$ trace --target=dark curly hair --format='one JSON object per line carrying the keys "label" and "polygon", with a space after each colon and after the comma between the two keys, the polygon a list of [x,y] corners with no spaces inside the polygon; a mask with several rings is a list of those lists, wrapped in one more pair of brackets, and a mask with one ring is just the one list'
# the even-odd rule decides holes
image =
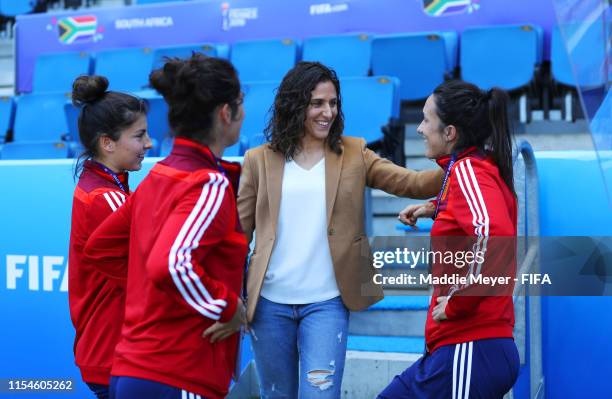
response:
{"label": "dark curly hair", "polygon": [[303,62],[298,63],[285,76],[282,81],[275,97],[271,116],[264,131],[267,140],[273,150],[282,153],[287,160],[293,159],[296,154],[301,150],[301,141],[305,134],[305,126],[306,112],[311,100],[311,94],[320,82],[332,82],[335,87],[337,95],[337,115],[330,129],[326,142],[330,149],[337,154],[341,153],[340,138],[344,128],[344,119],[341,106],[340,84],[335,72],[319,62]]}
{"label": "dark curly hair", "polygon": [[164,97],[169,107],[168,118],[170,127],[175,135],[207,142],[211,138],[207,136],[213,123],[213,112],[218,105],[229,104],[233,119],[236,117],[241,99],[241,89],[236,70],[231,63],[225,60],[206,56],[200,53],[193,53],[191,57],[186,59],[172,58],[167,58],[164,66],[152,72],[149,78],[150,84]]}

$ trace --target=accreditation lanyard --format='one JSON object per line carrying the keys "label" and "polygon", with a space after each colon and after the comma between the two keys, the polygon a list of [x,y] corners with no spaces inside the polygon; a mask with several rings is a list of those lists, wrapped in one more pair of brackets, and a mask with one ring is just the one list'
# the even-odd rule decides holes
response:
{"label": "accreditation lanyard", "polygon": [[116,173],[101,163],[96,161],[91,161],[98,165],[101,169],[112,177],[117,185],[123,192],[127,193],[127,192],[124,186],[121,182],[119,178]]}
{"label": "accreditation lanyard", "polygon": [[451,159],[446,170],[445,176],[444,178],[442,187],[437,197],[436,202],[436,208],[433,217],[434,221],[435,220],[439,211],[440,204],[442,199],[443,195],[447,188],[448,180],[452,167],[454,164],[456,160],[456,155],[454,152],[451,157]]}

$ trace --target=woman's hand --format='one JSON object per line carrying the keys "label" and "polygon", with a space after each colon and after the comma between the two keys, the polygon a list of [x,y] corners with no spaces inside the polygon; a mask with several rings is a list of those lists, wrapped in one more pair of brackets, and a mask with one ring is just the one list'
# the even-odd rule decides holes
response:
{"label": "woman's hand", "polygon": [[435,207],[433,203],[429,202],[426,202],[421,204],[410,205],[400,212],[398,218],[403,224],[415,227],[418,218],[429,217],[433,217],[435,211]]}
{"label": "woman's hand", "polygon": [[447,305],[449,297],[447,296],[439,296],[441,297],[437,297],[437,303],[432,312],[432,317],[434,321],[439,322],[447,319],[446,312],[445,314],[445,309]]}
{"label": "woman's hand", "polygon": [[241,298],[238,298],[238,302],[235,313],[230,321],[226,323],[217,322],[204,331],[202,335],[203,338],[210,336],[210,342],[213,343],[220,341],[230,336],[239,331],[242,325],[246,325],[246,308]]}

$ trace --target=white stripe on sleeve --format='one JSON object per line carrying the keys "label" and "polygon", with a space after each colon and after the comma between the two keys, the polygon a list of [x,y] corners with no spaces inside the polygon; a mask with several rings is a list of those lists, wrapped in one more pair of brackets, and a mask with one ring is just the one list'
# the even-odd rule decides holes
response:
{"label": "white stripe on sleeve", "polygon": [[480,209],[477,202],[465,169],[465,162],[461,162],[458,166],[459,172],[457,175],[458,176],[458,180],[465,198],[472,213],[473,218],[472,222],[474,226],[474,231],[476,236],[482,236],[482,225],[483,217]]}
{"label": "white stripe on sleeve", "polygon": [[113,212],[116,211],[117,207],[117,206],[111,198],[108,193],[104,193],[103,195]]}
{"label": "white stripe on sleeve", "polygon": [[485,201],[484,200],[477,180],[473,169],[471,163],[470,159],[467,159],[467,169],[472,180],[473,187],[478,199],[479,205],[484,217],[484,231],[483,236],[489,236],[489,217]]}
{"label": "white stripe on sleeve", "polygon": [[120,200],[122,199],[118,196],[116,192],[111,192],[113,191],[109,192],[110,196],[114,199],[115,203],[119,206],[116,207],[118,208],[124,203]]}
{"label": "white stripe on sleeve", "polygon": [[115,193],[120,197],[120,201],[122,204],[125,203],[126,198],[124,194],[120,192],[116,191]]}
{"label": "white stripe on sleeve", "polygon": [[181,228],[169,253],[169,271],[177,288],[187,302],[201,314],[214,320],[218,320],[223,309],[227,304],[225,300],[213,299],[199,277],[193,270],[191,262],[191,251],[197,247],[201,238],[218,212],[223,199],[228,182],[226,178],[219,174],[210,173],[211,180],[203,186],[202,192],[196,204]]}

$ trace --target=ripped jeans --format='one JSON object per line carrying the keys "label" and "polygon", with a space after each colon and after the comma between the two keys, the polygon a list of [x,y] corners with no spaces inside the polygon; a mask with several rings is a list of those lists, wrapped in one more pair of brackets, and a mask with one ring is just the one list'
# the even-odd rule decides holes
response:
{"label": "ripped jeans", "polygon": [[344,369],[347,341],[349,314],[340,297],[321,302],[302,305],[279,304],[260,297],[251,327],[252,331],[251,338],[260,384],[261,397],[266,399],[270,398],[307,399],[315,398],[328,399],[340,398],[342,378]]}

